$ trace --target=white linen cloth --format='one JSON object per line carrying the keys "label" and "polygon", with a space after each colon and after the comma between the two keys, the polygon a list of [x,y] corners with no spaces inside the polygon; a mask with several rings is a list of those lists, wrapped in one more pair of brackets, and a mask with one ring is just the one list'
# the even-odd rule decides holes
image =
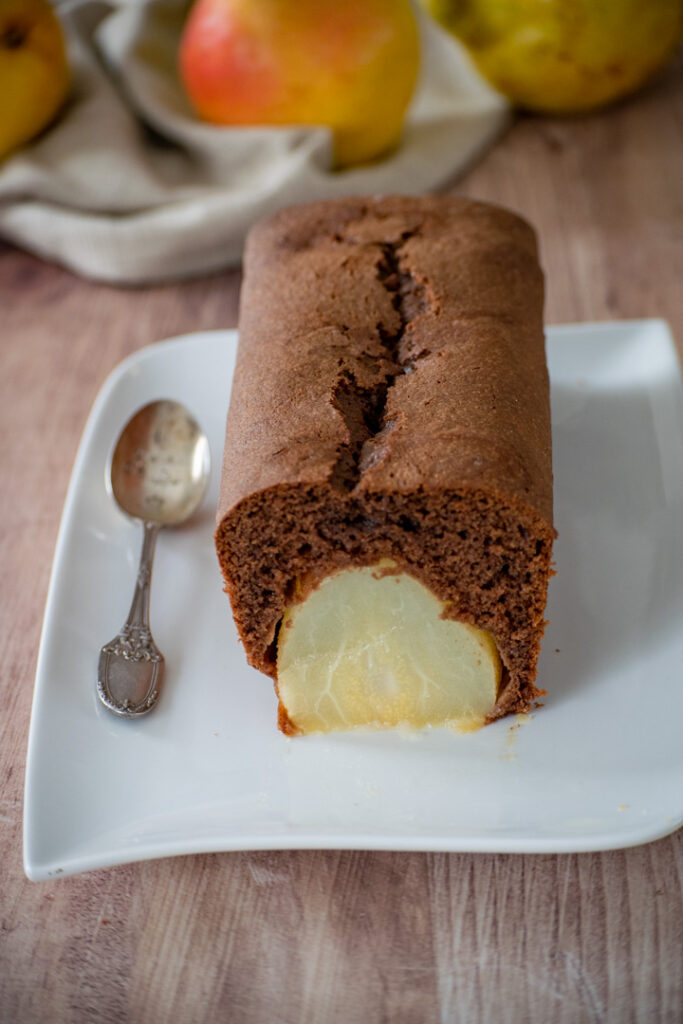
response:
{"label": "white linen cloth", "polygon": [[246,233],[254,220],[286,204],[352,194],[423,193],[444,185],[484,150],[506,123],[507,103],[480,79],[460,46],[425,17],[420,17],[422,56],[420,78],[406,122],[402,144],[391,156],[374,164],[336,172],[330,170],[331,136],[325,128],[225,128],[206,125],[194,117],[177,75],[175,54],[188,0],[70,0],[57,8],[66,30],[73,81],[70,97],[56,122],[33,143],[0,163],[0,236],[90,278],[114,282],[142,283],[198,274],[239,263]]}

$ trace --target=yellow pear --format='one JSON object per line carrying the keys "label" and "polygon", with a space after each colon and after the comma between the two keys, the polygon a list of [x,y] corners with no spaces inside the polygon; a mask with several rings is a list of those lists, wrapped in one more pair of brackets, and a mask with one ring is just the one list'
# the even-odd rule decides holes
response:
{"label": "yellow pear", "polygon": [[683,22],[683,0],[510,0],[422,0],[423,4],[437,20],[463,42],[484,77],[515,104],[534,111],[567,114],[594,109],[635,91],[663,66],[675,50]]}
{"label": "yellow pear", "polygon": [[69,85],[69,76],[62,29],[49,0],[0,0],[0,123],[0,159],[30,140],[49,124],[63,103]]}
{"label": "yellow pear", "polygon": [[278,639],[277,685],[279,698],[293,727],[301,733],[373,728],[448,726],[466,732],[480,727],[494,708],[501,679],[501,663],[493,636],[468,624],[443,617],[445,606],[424,584],[386,560],[376,566],[342,569],[325,578],[302,602],[292,605],[284,616]]}

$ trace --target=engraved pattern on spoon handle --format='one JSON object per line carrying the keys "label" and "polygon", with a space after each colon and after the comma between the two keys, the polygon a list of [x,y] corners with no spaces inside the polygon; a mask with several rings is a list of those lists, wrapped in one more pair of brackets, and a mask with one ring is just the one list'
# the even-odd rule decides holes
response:
{"label": "engraved pattern on spoon handle", "polygon": [[140,653],[128,655],[137,661],[141,656],[155,661],[152,655],[160,656],[154,645],[149,628],[149,615],[151,580],[156,541],[160,527],[156,524],[145,521],[143,542],[134,594],[126,621],[119,636],[137,635],[140,639],[139,644]]}
{"label": "engraved pattern on spoon handle", "polygon": [[[146,713],[153,707],[158,697],[164,672],[164,659],[154,643],[149,626],[149,611],[152,568],[155,546],[159,528],[157,524],[145,522],[143,542],[134,594],[127,618],[118,635],[101,649],[98,672],[98,694],[102,703],[115,713],[129,717]],[[115,673],[116,679],[115,687],[111,684]]]}

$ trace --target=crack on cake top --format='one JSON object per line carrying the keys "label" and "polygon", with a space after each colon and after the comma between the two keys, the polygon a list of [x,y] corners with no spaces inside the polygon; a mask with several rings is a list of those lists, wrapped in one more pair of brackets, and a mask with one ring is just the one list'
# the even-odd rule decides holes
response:
{"label": "crack on cake top", "polygon": [[[406,242],[419,233],[418,229],[403,232],[398,240],[369,243],[380,250],[376,266],[378,279],[391,297],[392,306],[398,316],[398,326],[389,328],[381,322],[375,327],[385,354],[386,371],[383,378],[371,387],[361,386],[348,368],[342,367],[333,391],[332,404],[341,415],[349,433],[349,440],[339,448],[337,460],[331,472],[330,481],[337,489],[352,491],[360,482],[365,472],[379,461],[382,445],[395,426],[395,421],[387,418],[388,395],[399,377],[413,373],[419,360],[430,354],[427,348],[409,356],[406,341],[415,321],[429,311],[430,306],[425,287],[416,277],[403,252]],[[362,356],[371,355],[363,351]]]}
{"label": "crack on cake top", "polygon": [[349,433],[349,440],[338,450],[338,456],[330,477],[331,484],[337,489],[347,491],[353,490],[361,476],[360,461],[365,444],[378,433],[381,427],[381,418],[386,398],[389,376],[373,387],[364,387],[359,384],[353,372],[346,370],[340,376],[333,390],[332,403],[335,409],[340,413]]}

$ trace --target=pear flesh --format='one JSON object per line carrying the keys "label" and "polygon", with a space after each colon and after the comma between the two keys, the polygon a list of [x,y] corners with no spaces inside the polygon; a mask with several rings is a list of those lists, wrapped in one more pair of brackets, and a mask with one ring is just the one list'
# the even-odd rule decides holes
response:
{"label": "pear flesh", "polygon": [[328,732],[365,727],[374,728],[448,726],[466,732],[480,727],[495,705],[501,677],[501,661],[490,633],[461,622],[443,618],[445,605],[427,587],[407,573],[394,571],[387,561],[375,566],[339,570],[326,578],[301,602],[286,610],[279,635],[277,671],[279,697],[294,727],[301,733]]}

